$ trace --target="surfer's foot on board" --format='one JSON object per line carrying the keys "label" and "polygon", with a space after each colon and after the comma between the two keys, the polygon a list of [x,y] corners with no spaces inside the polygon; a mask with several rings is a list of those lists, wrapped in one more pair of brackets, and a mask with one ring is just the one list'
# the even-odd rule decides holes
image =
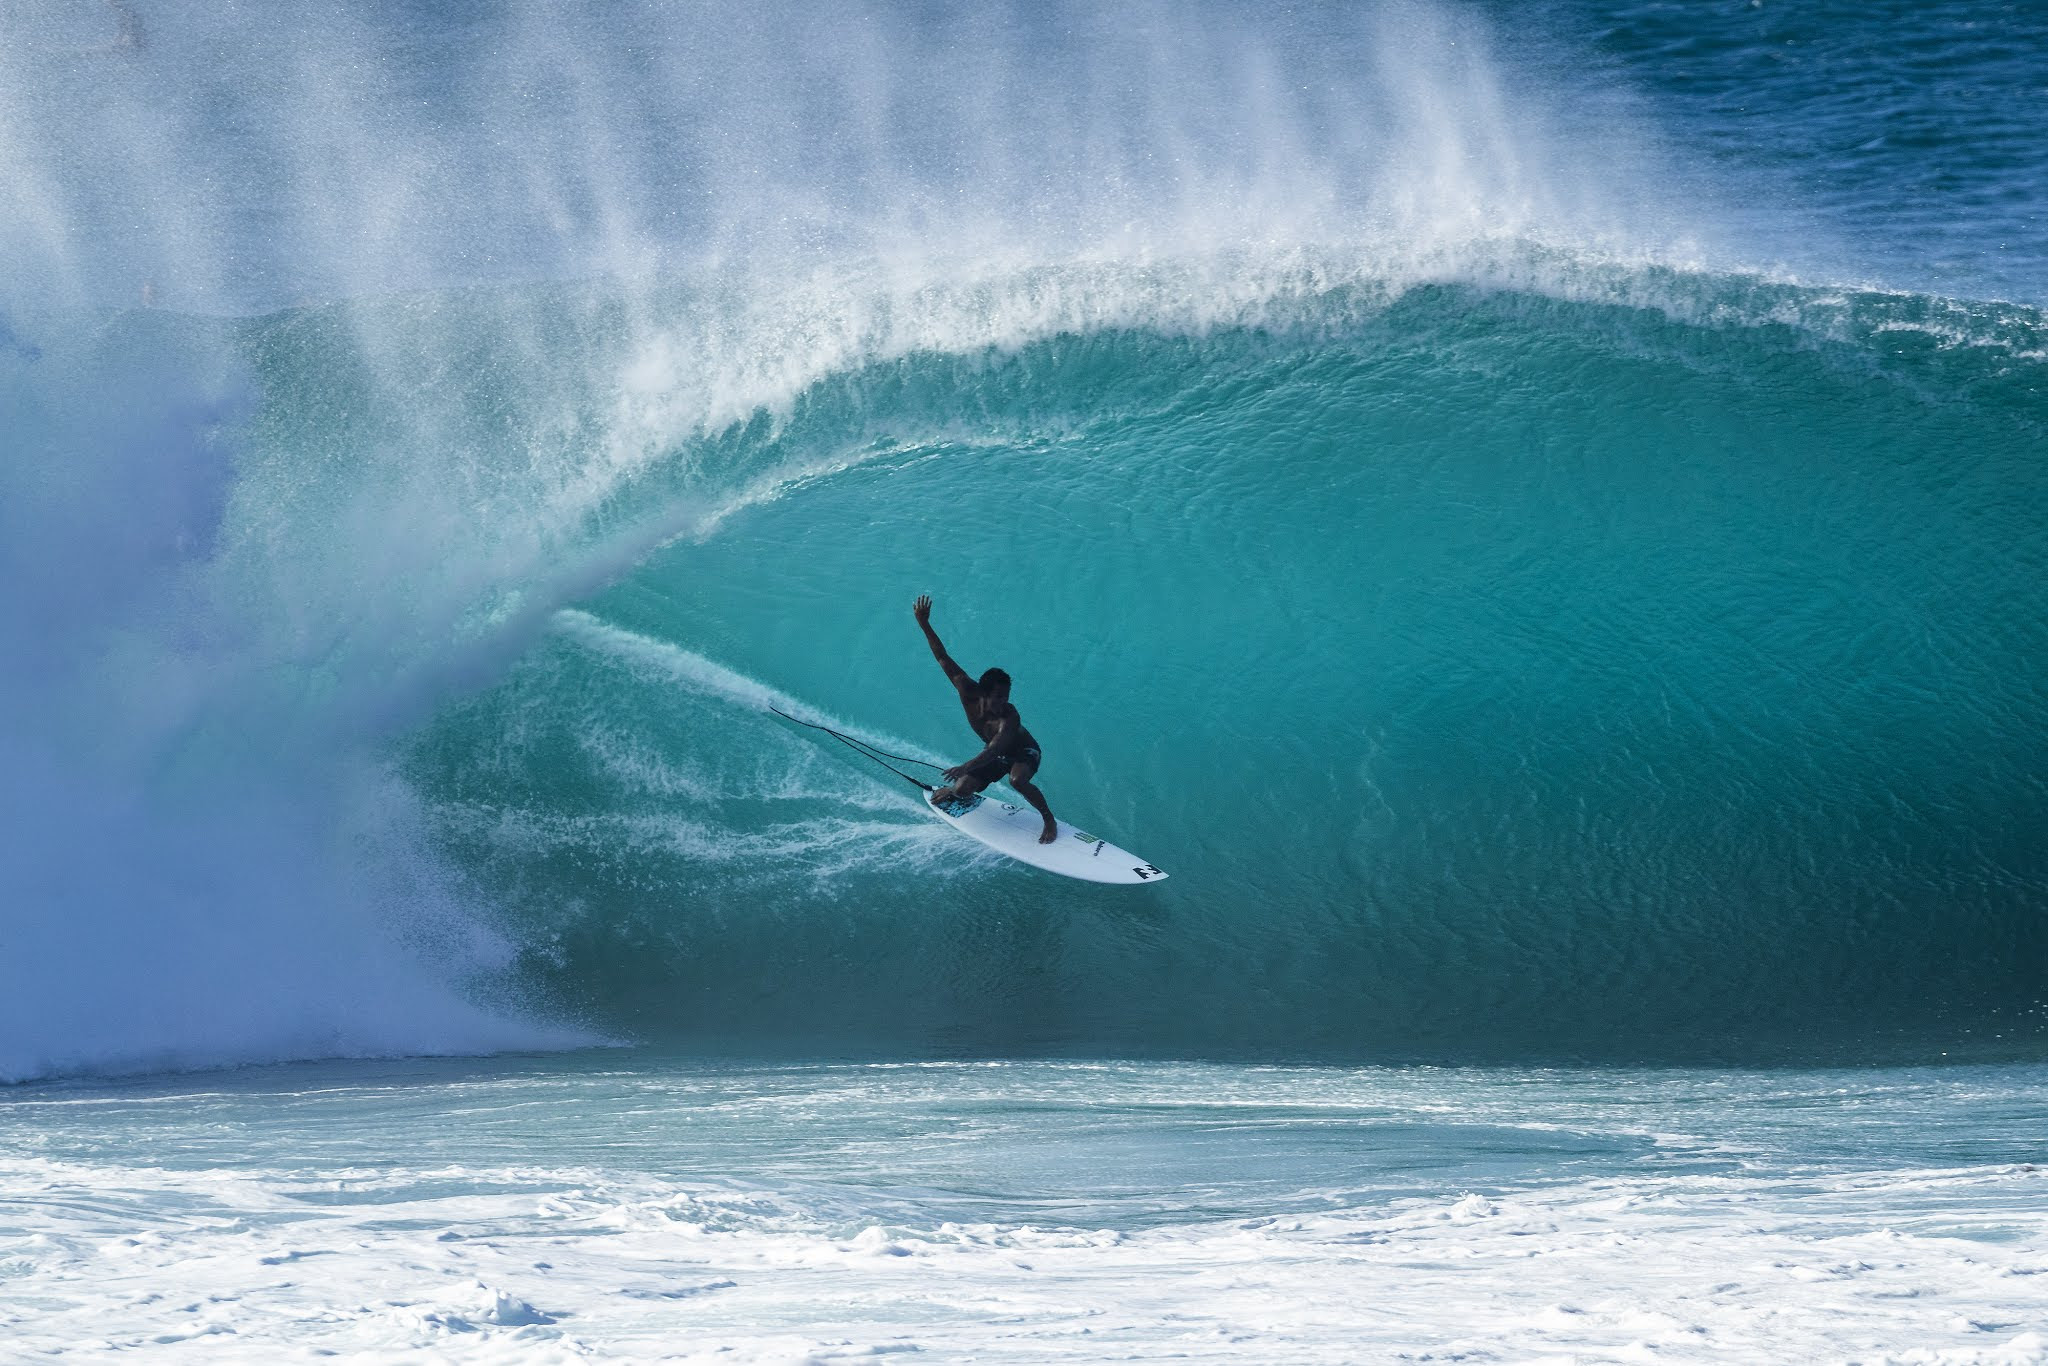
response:
{"label": "surfer's foot on board", "polygon": [[1044,828],[1038,842],[1042,844],[1051,844],[1056,841],[1058,834],[1056,822],[1049,817],[1045,822]]}

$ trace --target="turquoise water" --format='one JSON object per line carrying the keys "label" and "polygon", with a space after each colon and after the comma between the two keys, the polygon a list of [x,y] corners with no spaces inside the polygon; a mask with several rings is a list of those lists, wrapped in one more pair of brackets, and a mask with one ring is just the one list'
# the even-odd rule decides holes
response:
{"label": "turquoise water", "polygon": [[[1982,329],[1963,346],[1935,339],[1919,301],[1685,281],[1686,304],[1748,311],[1709,326],[1645,308],[1438,285],[1381,304],[1319,294],[1298,305],[1318,328],[1221,328],[1190,338],[1131,329],[1041,341],[1010,355],[873,364],[801,394],[785,424],[726,438],[717,485],[780,469],[828,469],[640,563],[490,690],[442,713],[408,770],[443,809],[463,861],[510,885],[523,929],[550,936],[532,972],[552,990],[603,982],[604,1018],[669,1037],[856,1038],[877,1046],[1362,1057],[1917,1053],[2034,1045],[2042,980],[2039,696],[2044,550],[2037,316],[1993,307],[1943,324]],[[895,844],[922,828],[894,778],[830,765],[748,693],[689,686],[644,652],[672,645],[943,755],[961,730],[905,610],[920,588],[936,592],[943,635],[971,671],[1002,663],[1047,750],[1042,786],[1061,813],[1103,827],[1186,882],[1133,898],[990,869],[925,889],[904,886]],[[868,859],[832,821],[843,789],[860,788],[887,836]]]}

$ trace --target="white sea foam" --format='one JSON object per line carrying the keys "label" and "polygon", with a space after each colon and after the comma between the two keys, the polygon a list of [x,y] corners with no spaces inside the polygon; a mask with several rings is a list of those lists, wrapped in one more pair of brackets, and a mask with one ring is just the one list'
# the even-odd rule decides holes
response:
{"label": "white sea foam", "polygon": [[696,693],[760,712],[772,707],[805,720],[828,725],[871,745],[904,754],[928,765],[939,764],[939,757],[901,738],[855,726],[691,650],[607,624],[587,612],[564,608],[555,618],[558,629],[592,650],[599,650]]}
{"label": "white sea foam", "polygon": [[[12,1351],[109,1357],[182,1345],[212,1362],[303,1360],[329,1352],[469,1361],[822,1361],[916,1352],[945,1360],[1434,1360],[1838,1361],[2032,1366],[2047,1359],[2048,1177],[2024,1164],[1873,1164],[1880,1151],[1939,1144],[1943,1117],[1965,1103],[1985,1144],[2025,1143],[2012,1118],[2035,1077],[2017,1076],[1971,1103],[1937,1073],[1849,1082],[1854,1105],[1884,1113],[1886,1138],[1846,1151],[1821,1099],[1841,1082],[1635,1073],[1621,1089],[1599,1074],[1348,1073],[1066,1064],[680,1071],[639,1066],[459,1078],[294,1076],[177,1093],[26,1093],[0,1105],[1,1328]],[[1646,1110],[1699,1144],[1718,1123],[1745,1129],[1768,1158],[1743,1169],[1686,1148],[1653,1158],[1626,1138]],[[1558,1137],[1517,1150],[1489,1120],[1515,1114],[1559,1120]],[[1729,1110],[1730,1091],[1759,1101],[1767,1089],[1804,1094],[1788,1112]],[[1460,1102],[1462,1115],[1416,1131],[1413,1101]]]}
{"label": "white sea foam", "polygon": [[[829,814],[793,815],[749,831],[666,814],[529,822],[522,835],[532,847],[559,839],[605,848],[640,847],[730,871],[749,864],[771,879],[797,866],[807,880],[828,881],[853,870],[911,866],[940,874],[988,866],[1000,860],[966,844],[919,812],[920,800],[901,783],[864,767],[865,760],[838,763],[820,747],[837,743],[820,732],[798,732],[778,718],[769,729],[783,742],[753,755],[720,753],[721,772],[678,779],[664,761],[634,737],[583,733],[608,770],[630,774],[647,795],[678,795],[698,810],[737,800],[829,806]],[[759,729],[770,707],[813,723],[827,725],[886,752],[920,762],[934,775],[945,761],[907,740],[842,720],[691,650],[611,625],[577,609],[564,609],[555,616],[556,630],[583,649],[684,694],[694,703],[735,710],[734,722]]]}

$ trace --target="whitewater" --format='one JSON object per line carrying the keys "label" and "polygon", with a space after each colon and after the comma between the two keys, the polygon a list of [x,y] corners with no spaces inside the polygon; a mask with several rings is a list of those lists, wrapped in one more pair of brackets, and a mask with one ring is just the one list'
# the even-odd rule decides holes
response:
{"label": "whitewater", "polygon": [[[1632,0],[1290,6],[326,6],[0,4],[0,1357],[827,1360],[915,1351],[940,1359],[2048,1361],[2048,821],[2048,301],[2042,15],[2012,5],[1675,7]],[[1157,888],[1090,888],[1022,869],[932,822],[908,786],[772,715],[772,704],[942,765],[972,752],[908,611],[923,591],[955,657],[1012,673],[1055,811],[1173,870]]]}

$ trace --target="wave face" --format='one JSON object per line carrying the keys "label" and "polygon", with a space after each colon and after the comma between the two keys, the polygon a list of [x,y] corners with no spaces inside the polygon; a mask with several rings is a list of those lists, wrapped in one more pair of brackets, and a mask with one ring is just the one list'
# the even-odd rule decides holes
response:
{"label": "wave face", "polygon": [[[717,456],[734,471],[825,470],[652,557],[572,614],[497,687],[443,713],[424,735],[412,770],[459,852],[518,918],[532,973],[624,1028],[696,1036],[1192,1053],[1687,1052],[2035,1033],[2043,951],[2043,741],[2042,318],[2008,312],[1998,339],[1948,340],[1919,299],[1767,290],[1692,278],[1694,315],[1828,314],[1832,333],[1464,286],[1421,287],[1367,308],[1344,296],[1302,301],[1327,328],[1064,334],[1005,353],[918,354],[836,375],[802,394],[785,424],[732,434]],[[1175,879],[1136,898],[976,863],[914,810],[915,793],[764,713],[767,687],[957,760],[973,748],[905,610],[921,588],[965,667],[1006,666],[1047,755],[1039,781],[1057,808],[1169,867]]]}
{"label": "wave face", "polygon": [[[1964,241],[1941,268],[2007,304],[1873,285],[1915,277],[1918,229],[1815,232],[1816,210],[1726,209],[1785,168],[1736,173],[1676,147],[1726,130],[1696,108],[1659,131],[1658,81],[1686,62],[1740,66],[1740,43],[1667,44],[1660,9],[1557,8],[1552,39],[1500,60],[1484,12],[1409,5],[1360,14],[1025,10],[954,24],[915,11],[615,12],[599,27],[534,7],[432,22],[378,11],[176,12],[114,6],[95,16],[22,16],[0,80],[13,198],[1,214],[0,378],[20,455],[0,469],[0,726],[9,952],[0,958],[0,1077],[305,1056],[530,1047],[625,1036],[731,1051],[1146,1054],[1366,1059],[2039,1053],[2044,1015],[2044,425],[2048,330],[2028,268]],[[1054,882],[961,846],[902,786],[765,712],[777,700],[941,761],[973,746],[906,612],[921,590],[963,664],[1011,670],[1054,806],[1175,874],[1137,896]],[[1603,61],[1574,65],[1589,25]]]}

